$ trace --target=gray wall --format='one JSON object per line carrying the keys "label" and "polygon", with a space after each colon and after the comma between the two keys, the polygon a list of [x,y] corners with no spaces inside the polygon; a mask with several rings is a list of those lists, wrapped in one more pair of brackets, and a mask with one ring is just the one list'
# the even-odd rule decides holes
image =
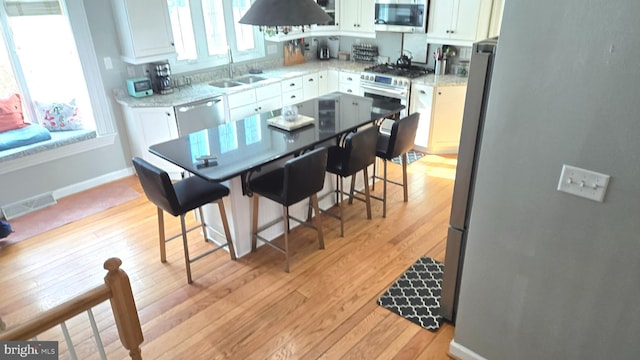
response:
{"label": "gray wall", "polygon": [[[640,359],[638,339],[640,332],[640,240],[640,180],[640,61],[640,28],[637,24],[640,8],[638,0],[623,0],[615,2],[572,0],[506,1],[493,86],[488,112],[463,274],[455,342],[488,359]],[[599,203],[555,191],[563,162],[607,174],[612,176],[604,203]]]}

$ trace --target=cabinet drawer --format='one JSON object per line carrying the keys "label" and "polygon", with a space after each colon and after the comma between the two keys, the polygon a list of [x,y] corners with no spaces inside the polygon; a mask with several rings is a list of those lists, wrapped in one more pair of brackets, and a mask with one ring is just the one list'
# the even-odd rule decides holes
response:
{"label": "cabinet drawer", "polygon": [[289,105],[297,103],[303,101],[303,99],[304,93],[302,89],[286,92],[283,92],[282,97],[282,104],[285,105]]}
{"label": "cabinet drawer", "polygon": [[259,101],[275,97],[279,97],[281,94],[281,83],[275,83],[256,88],[256,100]]}
{"label": "cabinet drawer", "polygon": [[227,95],[227,101],[229,108],[234,108],[250,104],[254,104],[256,101],[256,92],[253,88],[249,90],[243,91]]}
{"label": "cabinet drawer", "polygon": [[347,83],[342,83],[342,81],[339,85],[339,91],[345,93],[357,95],[359,95],[360,90],[358,85],[351,84]]}
{"label": "cabinet drawer", "polygon": [[346,83],[353,84],[359,86],[360,80],[359,74],[352,73],[346,72],[340,72],[339,77],[340,84],[341,83]]}
{"label": "cabinet drawer", "polygon": [[282,87],[282,93],[295,90],[302,89],[303,80],[301,76],[300,76],[292,78],[283,80],[282,81],[281,83]]}

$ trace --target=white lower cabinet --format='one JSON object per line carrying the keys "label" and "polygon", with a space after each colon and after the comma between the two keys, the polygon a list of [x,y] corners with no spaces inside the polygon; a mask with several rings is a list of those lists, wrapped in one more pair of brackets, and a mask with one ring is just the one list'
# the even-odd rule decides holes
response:
{"label": "white lower cabinet", "polygon": [[432,154],[457,154],[459,144],[466,92],[466,85],[446,86],[435,86],[414,84],[411,91],[410,112],[420,112],[420,121],[415,141],[416,149],[425,151]]}
{"label": "white lower cabinet", "polygon": [[229,111],[229,117],[230,121],[236,121],[252,115],[273,110],[282,107],[282,101],[280,89],[280,83],[275,83],[252,89],[244,90],[227,95],[227,104]]}
{"label": "white lower cabinet", "polygon": [[326,70],[322,70],[318,72],[318,95],[323,95],[329,93],[329,81],[328,71]]}
{"label": "white lower cabinet", "polygon": [[360,75],[356,73],[340,71],[339,76],[339,91],[345,93],[357,95],[361,95],[360,84]]}
{"label": "white lower cabinet", "polygon": [[327,93],[336,92],[340,90],[339,86],[340,78],[340,71],[331,69],[327,71],[328,82],[327,85]]}
{"label": "white lower cabinet", "polygon": [[304,100],[312,99],[319,95],[319,75],[317,72],[309,74],[303,76],[303,96]]}
{"label": "white lower cabinet", "polygon": [[132,156],[139,157],[161,168],[169,173],[171,178],[179,180],[182,169],[172,164],[149,152],[149,146],[173,139],[178,137],[178,130],[174,111],[173,107],[144,107],[134,108],[127,106],[122,106],[123,113],[125,120]]}
{"label": "white lower cabinet", "polygon": [[290,105],[303,101],[304,97],[303,80],[303,76],[297,76],[292,78],[286,79],[281,81],[282,91],[282,102],[283,106]]}

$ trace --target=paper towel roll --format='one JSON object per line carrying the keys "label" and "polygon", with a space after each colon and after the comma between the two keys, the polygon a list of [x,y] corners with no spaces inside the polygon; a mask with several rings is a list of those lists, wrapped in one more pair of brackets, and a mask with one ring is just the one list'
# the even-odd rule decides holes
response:
{"label": "paper towel roll", "polygon": [[329,37],[327,41],[327,45],[329,49],[329,54],[331,58],[338,58],[339,52],[339,38],[337,37]]}

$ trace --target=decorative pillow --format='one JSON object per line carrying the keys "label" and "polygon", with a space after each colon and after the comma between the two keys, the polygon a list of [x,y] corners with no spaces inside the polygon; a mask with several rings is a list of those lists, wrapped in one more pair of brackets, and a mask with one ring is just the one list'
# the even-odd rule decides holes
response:
{"label": "decorative pillow", "polygon": [[78,112],[78,108],[75,103],[75,98],[69,102],[65,103],[60,102],[46,103],[36,101],[36,108],[40,124],[50,131],[59,131],[83,129],[81,118]]}
{"label": "decorative pillow", "polygon": [[17,129],[21,128],[29,124],[24,122],[24,118],[22,110],[21,98],[19,94],[13,94],[8,98],[4,99],[0,99],[0,132]]}

